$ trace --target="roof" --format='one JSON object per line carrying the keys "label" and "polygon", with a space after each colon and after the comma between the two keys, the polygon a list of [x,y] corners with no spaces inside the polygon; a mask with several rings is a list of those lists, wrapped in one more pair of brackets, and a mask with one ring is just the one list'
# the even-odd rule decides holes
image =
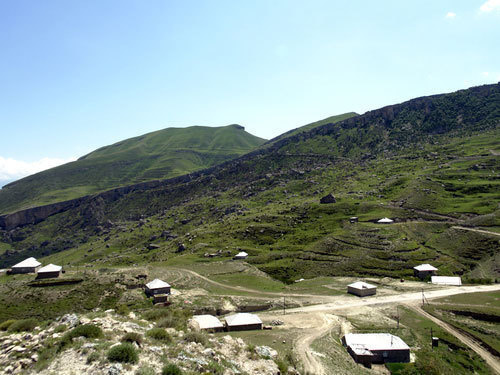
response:
{"label": "roof", "polygon": [[55,264],[50,264],[48,265],[43,267],[38,270],[38,273],[53,272],[59,272],[62,270],[62,266],[54,265]]}
{"label": "roof", "polygon": [[34,257],[30,257],[17,264],[11,267],[14,268],[18,268],[33,267],[37,267],[41,265],[41,263],[37,261]]}
{"label": "roof", "polygon": [[208,329],[221,328],[224,326],[223,325],[220,320],[216,317],[212,315],[195,315],[194,314],[193,319],[198,325],[200,329]]}
{"label": "roof", "polygon": [[376,288],[376,286],[362,281],[358,281],[356,282],[348,285],[348,286],[356,289],[369,289]]}
{"label": "roof", "polygon": [[407,350],[411,348],[399,337],[388,333],[379,333],[357,334],[350,333],[345,335],[345,339],[346,345],[351,347],[356,353],[358,350],[361,355],[366,350],[372,351],[381,350]]}
{"label": "roof", "polygon": [[453,285],[458,286],[462,285],[461,279],[460,277],[442,276],[432,276],[430,281],[434,284],[445,285]]}
{"label": "roof", "polygon": [[248,253],[244,252],[239,252],[239,253],[234,256],[237,257],[247,257],[248,255]]}
{"label": "roof", "polygon": [[433,266],[429,264],[421,264],[412,268],[416,269],[418,271],[437,271],[438,269]]}
{"label": "roof", "polygon": [[167,283],[159,279],[154,279],[154,280],[146,284],[146,287],[149,289],[157,289],[170,287],[171,286]]}
{"label": "roof", "polygon": [[257,315],[249,313],[239,313],[225,317],[225,320],[228,326],[236,326],[245,325],[258,324],[262,324],[261,320]]}
{"label": "roof", "polygon": [[386,217],[383,218],[377,221],[379,223],[392,223],[395,221]]}

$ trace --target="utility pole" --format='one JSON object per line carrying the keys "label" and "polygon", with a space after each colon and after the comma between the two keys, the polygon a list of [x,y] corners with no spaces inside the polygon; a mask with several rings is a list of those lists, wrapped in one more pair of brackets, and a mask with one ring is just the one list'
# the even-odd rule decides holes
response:
{"label": "utility pole", "polygon": [[400,317],[399,314],[399,305],[395,306],[397,307],[397,329],[399,330]]}
{"label": "utility pole", "polygon": [[433,330],[431,326],[430,330],[431,336],[431,348],[433,351]]}
{"label": "utility pole", "polygon": [[283,315],[286,315],[286,303],[285,298],[287,297],[283,296]]}

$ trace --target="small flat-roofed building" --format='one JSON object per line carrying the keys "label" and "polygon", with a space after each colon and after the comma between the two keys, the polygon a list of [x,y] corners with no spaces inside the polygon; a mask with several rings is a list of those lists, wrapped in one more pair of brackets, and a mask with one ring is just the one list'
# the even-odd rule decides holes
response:
{"label": "small flat-roofed building", "polygon": [[247,253],[242,251],[243,252],[240,252],[233,257],[234,260],[245,259],[249,256],[248,255]]}
{"label": "small flat-roofed building", "polygon": [[387,333],[379,333],[357,334],[350,333],[345,335],[342,339],[343,344],[346,346],[348,351],[356,362],[361,363],[367,367],[371,367],[371,363],[402,362],[410,362],[410,348],[400,337]]}
{"label": "small flat-roofed building", "polygon": [[233,315],[227,316],[225,319],[225,326],[228,331],[239,331],[254,330],[258,330],[262,329],[262,323],[261,319],[257,315],[249,313],[238,313]]}
{"label": "small flat-roofed building", "polygon": [[36,273],[41,266],[41,263],[36,260],[35,258],[31,257],[30,257],[15,265],[11,267],[12,273],[13,274],[34,273]]}
{"label": "small flat-roofed building", "polygon": [[432,276],[431,279],[431,284],[442,285],[461,286],[462,284],[461,279],[460,277],[442,276]]}
{"label": "small flat-roofed building", "polygon": [[377,221],[377,223],[386,224],[390,224],[394,222],[395,221],[389,218],[385,217]]}
{"label": "small flat-roofed building", "polygon": [[59,277],[62,270],[62,266],[55,265],[53,264],[49,264],[49,265],[42,267],[38,270],[37,277],[37,279],[54,278],[55,278]]}
{"label": "small flat-roofed building", "polygon": [[167,283],[159,279],[154,279],[154,280],[150,282],[145,285],[145,291],[148,296],[153,296],[159,294],[165,294],[169,295],[171,292],[171,286]]}
{"label": "small flat-roofed building", "polygon": [[191,325],[198,330],[204,330],[214,332],[220,332],[224,330],[224,327],[221,321],[216,317],[212,315],[208,315],[194,315],[191,321]]}
{"label": "small flat-roofed building", "polygon": [[436,274],[438,270],[437,268],[429,264],[420,264],[420,265],[413,267],[414,272],[414,276],[423,279],[429,276],[431,276],[436,275]]}
{"label": "small flat-roofed building", "polygon": [[354,216],[353,217],[349,217],[351,218],[349,219],[350,223],[356,223],[360,220],[357,219],[359,218]]}
{"label": "small flat-roofed building", "polygon": [[362,281],[358,281],[347,286],[347,291],[348,293],[356,295],[362,297],[376,294],[376,286]]}

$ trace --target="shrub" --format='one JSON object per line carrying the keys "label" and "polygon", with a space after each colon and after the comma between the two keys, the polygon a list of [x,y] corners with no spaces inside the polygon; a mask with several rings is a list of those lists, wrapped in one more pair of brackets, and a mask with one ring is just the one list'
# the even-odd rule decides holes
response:
{"label": "shrub", "polygon": [[89,364],[98,360],[99,360],[100,356],[98,352],[97,351],[93,351],[87,358],[86,363]]}
{"label": "shrub", "polygon": [[281,359],[276,359],[275,362],[277,365],[280,372],[280,374],[285,375],[288,373],[288,364],[285,360]]}
{"label": "shrub", "polygon": [[74,338],[78,337],[95,338],[101,337],[103,334],[102,330],[98,327],[94,325],[90,324],[86,324],[84,325],[80,325],[65,333],[61,339],[59,346],[59,350],[70,344]]}
{"label": "shrub", "polygon": [[136,370],[135,375],[156,375],[156,371],[151,367],[145,366],[147,367],[140,367],[140,368]]}
{"label": "shrub", "polygon": [[57,333],[61,333],[67,330],[67,325],[63,324],[61,324],[56,327],[55,326],[54,332]]}
{"label": "shrub", "polygon": [[115,309],[116,313],[123,316],[127,316],[130,312],[130,310],[127,305],[122,304],[115,307],[117,308]]}
{"label": "shrub", "polygon": [[169,343],[173,340],[172,339],[171,335],[163,329],[161,328],[155,328],[151,329],[146,332],[146,336],[156,340],[165,342]]}
{"label": "shrub", "polygon": [[121,340],[122,342],[137,343],[138,346],[142,346],[141,345],[143,338],[141,334],[134,332],[129,332],[124,335]]}
{"label": "shrub", "polygon": [[192,331],[187,333],[186,334],[184,337],[185,341],[198,343],[204,345],[204,347],[207,343],[207,339],[206,335],[201,332],[196,332]]}
{"label": "shrub", "polygon": [[25,320],[20,320],[16,321],[9,326],[8,329],[9,332],[15,332],[32,331],[38,324],[38,322],[34,319],[23,319]]}
{"label": "shrub", "polygon": [[176,365],[172,363],[165,365],[162,370],[162,375],[180,375],[183,373],[181,369]]}
{"label": "shrub", "polygon": [[123,343],[113,347],[108,351],[107,356],[108,360],[115,362],[134,363],[138,362],[138,354],[136,350],[132,344],[128,343]]}
{"label": "shrub", "polygon": [[3,331],[7,331],[10,326],[17,321],[12,319],[11,320],[7,320],[1,323],[0,326],[0,330]]}

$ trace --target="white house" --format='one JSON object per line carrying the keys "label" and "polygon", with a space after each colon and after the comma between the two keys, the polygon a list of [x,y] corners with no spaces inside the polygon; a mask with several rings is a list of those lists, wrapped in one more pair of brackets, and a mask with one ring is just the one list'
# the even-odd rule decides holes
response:
{"label": "white house", "polygon": [[249,313],[238,313],[233,315],[227,316],[225,319],[226,327],[228,331],[235,331],[254,330],[258,330],[262,329],[262,323],[261,319],[257,315]]}
{"label": "white house", "polygon": [[249,256],[248,255],[246,252],[242,251],[243,252],[240,252],[233,257],[234,260],[245,259]]}
{"label": "white house", "polygon": [[50,264],[48,265],[43,267],[39,269],[37,274],[37,278],[41,279],[46,278],[54,278],[59,277],[60,274],[62,270],[62,266],[54,265],[55,264]]}
{"label": "white house", "polygon": [[461,279],[460,277],[442,276],[432,276],[431,279],[431,284],[442,285],[461,286],[462,284]]}
{"label": "white house", "polygon": [[13,275],[14,274],[31,273],[35,273],[40,268],[41,264],[41,263],[37,261],[34,257],[31,257],[26,259],[19,263],[18,263],[11,267]]}
{"label": "white house", "polygon": [[154,279],[154,280],[150,282],[145,285],[145,290],[146,294],[150,296],[160,294],[170,294],[171,292],[171,286],[167,283],[159,279]]}
{"label": "white house", "polygon": [[223,331],[224,327],[221,321],[217,317],[210,315],[205,314],[203,315],[195,315],[192,317],[191,324],[198,330],[205,330],[217,332]]}
{"label": "white house", "polygon": [[424,278],[428,276],[432,276],[436,274],[438,270],[437,268],[429,264],[420,264],[420,265],[413,267],[415,277]]}
{"label": "white house", "polygon": [[356,295],[362,297],[376,294],[376,286],[362,281],[358,281],[347,286],[347,291],[348,293]]}
{"label": "white house", "polygon": [[410,362],[410,348],[400,337],[387,333],[373,333],[361,334],[349,333],[342,338],[342,342],[346,346],[348,351],[356,362],[361,363],[367,367],[371,367],[371,363],[402,362]]}
{"label": "white house", "polygon": [[386,224],[390,224],[394,222],[395,221],[386,217],[383,218],[377,221],[377,223]]}

